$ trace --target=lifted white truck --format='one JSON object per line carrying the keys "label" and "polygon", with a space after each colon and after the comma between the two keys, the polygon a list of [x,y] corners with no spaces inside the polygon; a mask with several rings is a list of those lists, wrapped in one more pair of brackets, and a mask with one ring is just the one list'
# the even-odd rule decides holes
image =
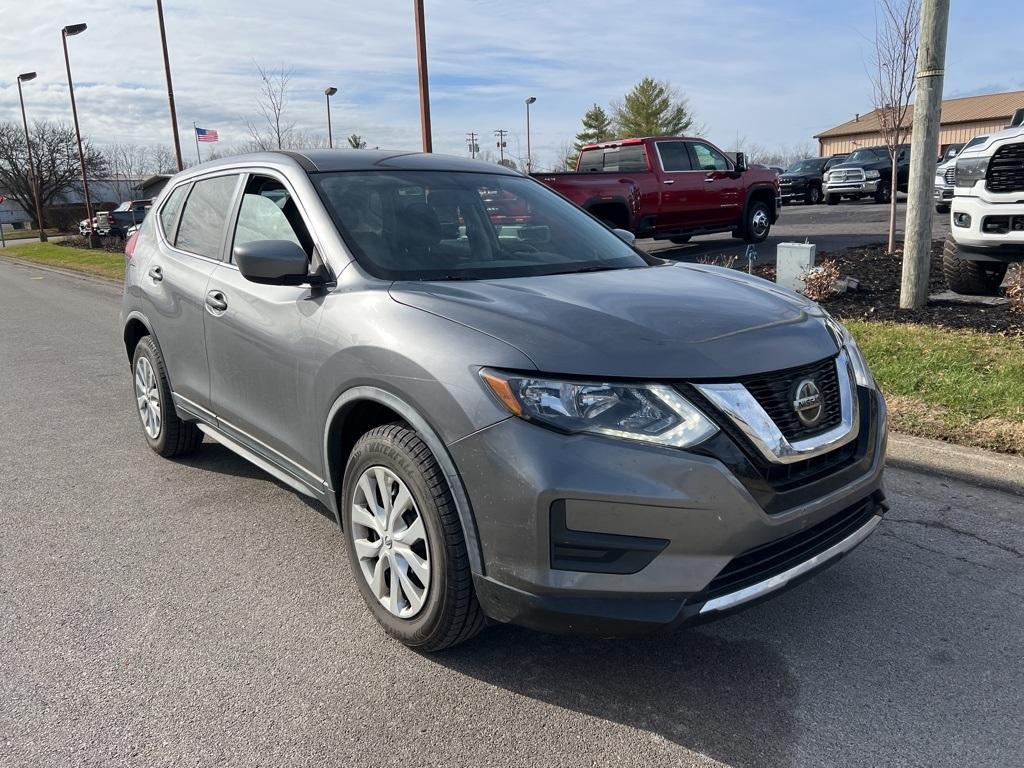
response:
{"label": "lifted white truck", "polygon": [[956,157],[955,191],[951,206],[951,234],[946,241],[943,256],[943,271],[950,289],[958,293],[972,295],[996,295],[1010,263],[1024,261],[1024,126],[1019,125],[989,136],[984,142],[966,148]]}

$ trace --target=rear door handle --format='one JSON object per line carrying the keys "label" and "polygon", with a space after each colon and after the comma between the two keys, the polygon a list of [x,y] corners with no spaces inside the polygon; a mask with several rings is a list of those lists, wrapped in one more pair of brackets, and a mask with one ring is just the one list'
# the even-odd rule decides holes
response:
{"label": "rear door handle", "polygon": [[663,181],[663,184],[667,185],[671,185],[675,183],[674,180],[670,179],[668,180]]}
{"label": "rear door handle", "polygon": [[159,265],[154,265],[149,269],[148,274],[150,278],[157,282],[161,281],[163,279],[162,270]]}
{"label": "rear door handle", "polygon": [[225,311],[229,305],[223,292],[214,290],[209,292],[206,297],[206,303],[209,308],[216,311],[221,312]]}

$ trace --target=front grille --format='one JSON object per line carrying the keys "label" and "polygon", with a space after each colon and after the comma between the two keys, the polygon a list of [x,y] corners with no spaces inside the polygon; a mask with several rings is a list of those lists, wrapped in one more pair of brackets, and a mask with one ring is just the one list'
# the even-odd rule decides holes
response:
{"label": "front grille", "polygon": [[816,525],[772,542],[747,550],[730,561],[709,584],[699,598],[704,601],[735,592],[779,574],[821,553],[855,532],[881,510],[873,496],[845,509]]}
{"label": "front grille", "polygon": [[763,475],[776,491],[784,492],[801,486],[827,476],[849,465],[858,455],[858,441],[852,440],[839,448],[818,456],[789,464],[769,464],[763,470]]}
{"label": "front grille", "polygon": [[955,185],[955,181],[956,171],[955,165],[952,165],[945,170],[944,178],[946,185]]}
{"label": "front grille", "polygon": [[857,168],[837,170],[832,172],[829,179],[830,183],[841,182],[839,183],[854,182],[860,182],[865,180],[865,173],[863,169]]}
{"label": "front grille", "polygon": [[1024,143],[1006,145],[997,150],[989,164],[986,176],[987,190],[994,192],[1013,192],[1024,191]]}
{"label": "front grille", "polygon": [[[805,439],[825,432],[839,424],[842,418],[840,393],[835,358],[829,358],[810,365],[746,378],[739,380],[761,406],[788,440],[792,441]],[[800,421],[793,404],[796,386],[804,380],[812,380],[821,392],[824,402],[824,412],[818,424],[808,427]]]}

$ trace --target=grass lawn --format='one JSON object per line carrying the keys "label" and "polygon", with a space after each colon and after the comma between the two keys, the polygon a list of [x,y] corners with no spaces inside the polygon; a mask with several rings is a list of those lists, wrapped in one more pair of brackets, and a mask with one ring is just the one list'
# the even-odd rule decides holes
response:
{"label": "grass lawn", "polygon": [[[39,230],[31,229],[33,230],[4,230],[3,236],[7,241],[25,239],[38,239],[39,235]],[[55,236],[59,234],[59,230],[55,229],[47,228],[46,232],[48,236]]]}
{"label": "grass lawn", "polygon": [[124,254],[112,253],[98,249],[93,250],[74,248],[51,243],[41,243],[37,242],[9,247],[0,251],[0,255],[37,263],[118,279],[122,279],[124,275]]}
{"label": "grass lawn", "polygon": [[1024,338],[967,331],[953,331],[922,325],[849,321],[847,325],[856,338],[885,394],[890,407],[891,425],[895,431],[1024,455]]}

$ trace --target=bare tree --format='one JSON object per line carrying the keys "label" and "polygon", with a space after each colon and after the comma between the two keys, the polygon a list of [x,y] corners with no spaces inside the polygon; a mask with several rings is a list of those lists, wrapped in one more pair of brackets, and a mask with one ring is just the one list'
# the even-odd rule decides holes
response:
{"label": "bare tree", "polygon": [[556,149],[556,157],[551,169],[554,172],[567,172],[575,170],[578,153],[575,143],[571,140],[567,140],[558,145]]}
{"label": "bare tree", "polygon": [[284,115],[288,101],[288,89],[293,73],[292,68],[285,68],[283,64],[276,69],[268,70],[256,63],[261,83],[257,97],[257,110],[260,115],[260,120],[254,123],[251,119],[245,122],[253,145],[260,150],[281,149],[290,146],[290,138],[295,126],[294,122],[288,121]]}
{"label": "bare tree", "polygon": [[900,146],[906,143],[911,130],[910,111],[915,85],[915,71],[919,32],[919,0],[877,0],[873,59],[870,64],[869,73],[873,89],[874,103],[881,134],[889,152],[892,168],[888,189],[891,195],[887,252],[895,252],[897,193],[897,156]]}
{"label": "bare tree", "polygon": [[[66,124],[38,121],[33,124],[30,133],[35,175],[39,191],[40,206],[44,208],[62,202],[61,198],[68,193],[80,189],[81,169],[77,153],[77,142],[74,130]],[[2,122],[0,126],[0,185],[27,213],[35,210],[33,193],[28,170],[28,155],[23,128],[20,123]],[[105,159],[83,138],[87,174],[92,178],[105,171]]]}
{"label": "bare tree", "polygon": [[155,144],[148,147],[149,165],[146,169],[146,174],[173,174],[177,172],[176,159],[174,152],[169,146],[160,144]]}
{"label": "bare tree", "polygon": [[128,199],[134,195],[137,187],[137,182],[145,176],[151,166],[150,151],[148,147],[142,145],[114,143],[106,146],[103,151],[111,184],[119,200]]}

